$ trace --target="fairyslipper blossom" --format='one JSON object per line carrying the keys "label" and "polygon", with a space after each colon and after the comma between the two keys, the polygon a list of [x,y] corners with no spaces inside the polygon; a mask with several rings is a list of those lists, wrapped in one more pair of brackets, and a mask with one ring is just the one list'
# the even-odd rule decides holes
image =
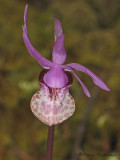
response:
{"label": "fairyslipper blossom", "polygon": [[72,76],[70,72],[72,72],[81,85],[86,96],[90,97],[90,94],[88,90],[84,84],[79,78],[75,72],[75,70],[80,71],[85,73],[91,77],[95,85],[96,85],[102,89],[107,91],[111,91],[110,90],[104,82],[97,76],[91,71],[82,65],[76,63],[66,64],[68,65],[63,65],[66,59],[66,52],[64,46],[64,36],[62,28],[60,21],[56,18],[54,18],[54,28],[55,42],[52,53],[52,62],[48,60],[39,53],[32,45],[29,39],[28,35],[27,24],[27,20],[28,6],[27,4],[25,10],[24,15],[23,36],[23,38],[24,42],[31,56],[33,56],[43,68],[45,68],[40,74],[39,78],[39,82],[41,87],[39,91],[33,95],[31,102],[31,108],[34,115],[40,120],[44,123],[49,125],[50,126],[61,123],[62,122],[68,118],[74,113],[75,109],[75,104],[74,100],[70,94],[69,89],[72,85]]}

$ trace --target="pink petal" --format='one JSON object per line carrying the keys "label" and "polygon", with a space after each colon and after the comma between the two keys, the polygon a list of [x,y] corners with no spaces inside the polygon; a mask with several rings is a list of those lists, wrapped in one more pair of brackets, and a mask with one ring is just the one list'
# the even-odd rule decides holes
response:
{"label": "pink petal", "polygon": [[81,85],[86,96],[89,97],[90,97],[90,94],[87,88],[77,75],[73,70],[72,71],[74,75]]}
{"label": "pink petal", "polygon": [[106,84],[97,76],[91,71],[87,68],[82,65],[75,63],[73,63],[65,65],[64,69],[65,68],[70,67],[68,68],[72,70],[73,69],[79,71],[81,71],[89,75],[93,80],[94,84],[95,84],[102,89],[107,91],[111,91],[110,90]]}
{"label": "pink petal", "polygon": [[52,59],[54,63],[59,64],[63,64],[65,62],[66,58],[66,52],[64,46],[64,35],[63,35],[59,37],[56,41],[53,48],[52,55]]}
{"label": "pink petal", "polygon": [[90,97],[90,94],[87,88],[77,75],[74,70],[70,68],[70,67],[65,65],[61,65],[62,68],[64,68],[64,70],[71,71],[72,71],[72,72],[81,85],[83,89],[84,93],[87,97]]}
{"label": "pink petal", "polygon": [[45,68],[48,68],[52,66],[54,64],[48,60],[41,55],[32,45],[30,41],[28,36],[27,23],[27,18],[28,10],[28,6],[27,4],[25,10],[24,14],[24,18],[23,33],[23,39],[26,46],[31,56],[32,56],[37,60],[39,64]]}
{"label": "pink petal", "polygon": [[55,41],[62,35],[63,35],[63,31],[62,28],[61,23],[58,19],[54,17],[54,29]]}

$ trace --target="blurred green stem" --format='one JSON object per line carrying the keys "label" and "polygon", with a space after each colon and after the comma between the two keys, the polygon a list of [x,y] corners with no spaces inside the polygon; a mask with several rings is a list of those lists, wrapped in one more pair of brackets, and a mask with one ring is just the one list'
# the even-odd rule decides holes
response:
{"label": "blurred green stem", "polygon": [[54,130],[55,126],[53,125],[54,126],[49,126],[48,135],[47,143],[47,147],[46,160],[52,160],[53,144],[54,138]]}

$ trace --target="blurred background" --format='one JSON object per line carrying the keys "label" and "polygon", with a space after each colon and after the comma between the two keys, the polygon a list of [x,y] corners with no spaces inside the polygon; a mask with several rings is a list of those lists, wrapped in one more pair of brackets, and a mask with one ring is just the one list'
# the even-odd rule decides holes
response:
{"label": "blurred background", "polygon": [[[96,87],[88,76],[80,72],[78,74],[82,81],[86,84],[92,95],[90,99],[84,95],[81,87],[75,78],[74,81],[73,86],[70,91],[76,102],[76,110],[73,116],[61,124],[56,126],[55,131],[55,138],[54,145],[53,160],[95,160],[99,159],[110,160],[119,160],[120,148],[120,63],[120,0],[60,0],[31,0],[27,1],[23,0],[0,0],[0,160],[44,160],[45,158],[48,126],[39,121],[32,113],[30,107],[30,101],[33,94],[39,90],[38,77],[42,68],[35,59],[30,56],[23,42],[22,35],[22,29],[25,4],[28,3],[29,7],[28,14],[28,26],[29,36],[34,46],[42,55],[51,60],[51,53],[54,42],[53,24],[53,16],[59,18],[62,24],[65,35],[65,46],[67,54],[67,59],[66,63],[76,62],[84,65],[90,69],[96,74],[104,80],[111,90],[111,92],[104,91]],[[84,156],[80,153],[95,154],[115,154],[115,156]]]}

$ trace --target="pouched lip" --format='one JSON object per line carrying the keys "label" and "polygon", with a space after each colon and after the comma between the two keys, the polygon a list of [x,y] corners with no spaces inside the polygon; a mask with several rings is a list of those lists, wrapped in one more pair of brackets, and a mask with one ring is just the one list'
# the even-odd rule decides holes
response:
{"label": "pouched lip", "polygon": [[[50,70],[45,69],[41,71],[39,75],[39,84],[41,84],[41,83],[45,85],[49,88],[49,90],[50,92],[52,88],[47,85],[44,81],[43,79],[44,75]],[[66,74],[68,78],[68,83],[63,87],[61,88],[66,88],[66,87],[71,85],[72,87],[73,79],[72,74],[68,71],[64,71]],[[58,89],[57,87],[56,89]],[[60,89],[60,88],[59,87],[59,89]]]}

